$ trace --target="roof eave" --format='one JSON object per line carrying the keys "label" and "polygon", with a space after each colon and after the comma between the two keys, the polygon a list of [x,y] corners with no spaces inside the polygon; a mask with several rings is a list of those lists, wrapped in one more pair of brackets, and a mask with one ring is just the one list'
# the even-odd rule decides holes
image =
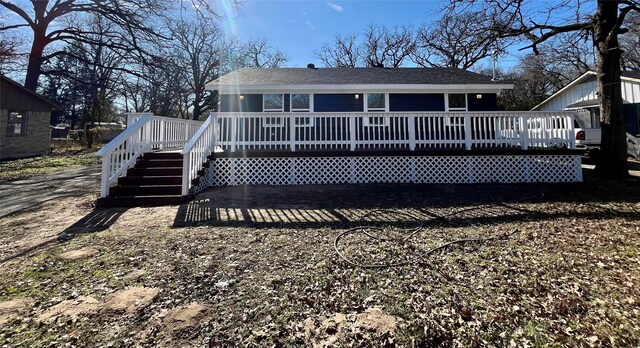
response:
{"label": "roof eave", "polygon": [[495,83],[487,84],[388,84],[384,85],[372,84],[334,85],[262,85],[258,86],[254,85],[221,85],[213,82],[206,85],[206,90],[218,90],[221,94],[242,93],[287,92],[303,91],[306,92],[349,92],[353,93],[358,92],[434,92],[457,91],[464,91],[494,93],[506,89],[514,89],[514,84],[499,84]]}

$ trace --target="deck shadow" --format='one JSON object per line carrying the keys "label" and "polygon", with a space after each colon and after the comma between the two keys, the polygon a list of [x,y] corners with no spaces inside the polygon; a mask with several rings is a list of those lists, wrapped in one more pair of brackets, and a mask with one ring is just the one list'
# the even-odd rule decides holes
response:
{"label": "deck shadow", "polygon": [[[624,212],[614,212],[604,209],[595,213],[538,212],[519,208],[517,204],[556,201],[560,186],[569,191],[582,189],[583,184],[547,185],[530,184],[505,185],[501,184],[463,185],[446,184],[440,185],[400,185],[373,184],[363,185],[254,186],[219,187],[207,190],[188,203],[180,206],[172,227],[207,226],[267,228],[348,228],[368,224],[406,225],[418,220],[422,224],[450,226],[465,226],[560,218],[566,216],[590,218],[599,218],[614,215],[638,221],[638,214],[628,214]],[[396,211],[412,216],[405,219],[377,214],[373,219],[369,212],[380,209],[390,212]],[[560,200],[573,201],[570,195]]]}

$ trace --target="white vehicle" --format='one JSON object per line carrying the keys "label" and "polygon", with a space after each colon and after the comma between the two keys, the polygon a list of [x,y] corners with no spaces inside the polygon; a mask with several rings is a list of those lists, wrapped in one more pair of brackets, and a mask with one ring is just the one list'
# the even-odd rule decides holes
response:
{"label": "white vehicle", "polygon": [[574,120],[574,126],[576,145],[576,149],[585,151],[585,154],[592,158],[596,157],[600,150],[601,142],[601,128],[581,128],[578,122]]}
{"label": "white vehicle", "polygon": [[[598,155],[601,145],[601,128],[581,128],[576,120],[575,122],[575,128],[576,149],[584,150],[586,155],[587,155],[593,159]],[[640,139],[628,133],[627,134],[627,152],[629,156],[637,159],[640,158]]]}

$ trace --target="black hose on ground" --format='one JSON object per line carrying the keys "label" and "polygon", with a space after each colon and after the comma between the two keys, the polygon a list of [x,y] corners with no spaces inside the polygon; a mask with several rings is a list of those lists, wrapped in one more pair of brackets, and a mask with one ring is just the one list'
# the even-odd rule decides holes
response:
{"label": "black hose on ground", "polygon": [[[365,264],[352,261],[340,251],[339,244],[341,239],[348,235],[361,233],[372,239],[380,241],[392,241],[404,243],[425,229],[421,219],[413,215],[408,213],[389,210],[374,210],[362,216],[360,219],[361,226],[346,230],[337,235],[334,241],[334,249],[336,253],[340,258],[351,266],[368,269],[375,269],[406,266],[413,262],[409,260],[393,263]],[[369,226],[362,224],[366,220],[376,214],[385,214],[396,217],[400,215],[406,217],[419,223],[418,227],[402,229],[398,230],[403,232],[400,237],[384,237],[379,234],[388,234],[389,231],[383,227]],[[475,242],[480,243],[495,240],[501,240],[506,239],[519,231],[515,229],[510,232],[494,236],[479,238],[464,238],[450,241],[434,248],[428,250],[419,256],[422,258],[426,257],[438,251],[456,244]],[[430,212],[429,214],[437,221],[446,221],[446,218],[452,216],[465,212],[480,209],[478,207],[464,209],[444,216],[439,216]]]}

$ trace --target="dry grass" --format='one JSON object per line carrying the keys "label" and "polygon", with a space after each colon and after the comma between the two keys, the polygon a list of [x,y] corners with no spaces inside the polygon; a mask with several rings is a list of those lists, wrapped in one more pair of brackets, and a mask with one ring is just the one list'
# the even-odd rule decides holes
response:
{"label": "dry grass", "polygon": [[100,163],[100,158],[92,155],[99,148],[86,149],[81,142],[73,141],[53,142],[51,155],[0,162],[0,182],[5,182],[26,179],[37,176],[54,173],[59,171],[76,168],[83,166],[95,165]]}
{"label": "dry grass", "polygon": [[[453,185],[427,186],[391,185],[279,188],[229,188],[210,191],[188,205],[177,207],[91,210],[91,194],[0,220],[0,257],[5,259],[0,269],[0,301],[30,297],[36,302],[30,311],[0,328],[0,346],[164,346],[294,346],[321,345],[454,347],[483,346],[599,346],[627,347],[640,345],[640,211],[638,182],[590,182],[580,185]],[[161,289],[156,301],[138,313],[122,316],[95,314],[72,319],[61,317],[49,324],[36,321],[38,315],[62,301],[88,295],[101,301],[114,291],[133,286]],[[354,261],[369,263],[409,260],[408,266],[379,269],[364,269],[350,266],[336,255],[333,244],[337,234],[359,224],[359,217],[380,207],[417,216],[419,222],[396,213],[375,214],[368,223],[385,226],[388,232],[403,235],[403,228],[424,227],[405,243],[376,241],[361,234],[348,235],[337,247]],[[161,324],[169,311],[194,302],[210,309],[197,326],[176,333]],[[359,323],[353,318],[376,306],[398,323],[393,333]],[[497,235],[517,230],[509,239],[456,245],[425,257],[420,254],[455,238]],[[80,260],[60,260],[56,254],[85,247],[98,248],[99,254]],[[74,237],[70,241],[46,243],[17,257],[11,256],[63,231]],[[337,313],[345,314],[346,324],[331,324]]]}

